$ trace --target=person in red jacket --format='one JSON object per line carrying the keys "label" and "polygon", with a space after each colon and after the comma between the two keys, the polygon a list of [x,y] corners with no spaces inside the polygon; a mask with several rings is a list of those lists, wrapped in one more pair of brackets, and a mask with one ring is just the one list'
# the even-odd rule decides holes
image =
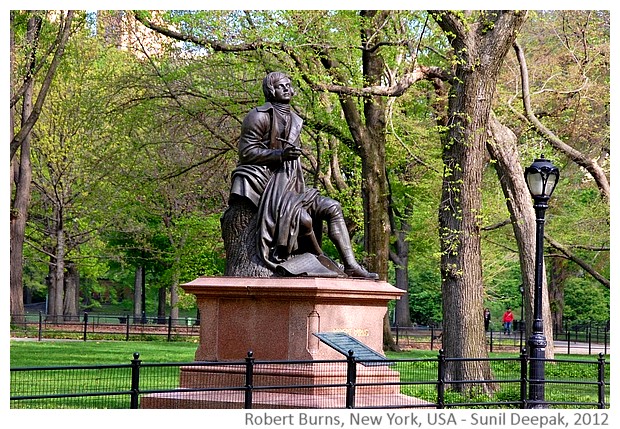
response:
{"label": "person in red jacket", "polygon": [[504,314],[502,320],[504,328],[504,333],[505,335],[509,335],[511,331],[511,325],[513,321],[514,317],[510,307],[509,307]]}

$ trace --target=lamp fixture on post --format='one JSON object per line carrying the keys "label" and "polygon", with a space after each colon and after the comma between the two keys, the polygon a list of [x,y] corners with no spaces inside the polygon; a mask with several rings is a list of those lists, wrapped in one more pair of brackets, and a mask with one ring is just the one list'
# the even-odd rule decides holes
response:
{"label": "lamp fixture on post", "polygon": [[545,350],[547,343],[543,328],[542,311],[542,289],[544,270],[543,247],[545,212],[548,207],[548,202],[554,190],[559,178],[559,169],[542,156],[534,160],[531,166],[525,168],[525,177],[528,188],[533,199],[536,216],[536,245],[534,289],[534,319],[532,325],[532,332],[528,341],[530,362],[528,408],[546,408],[545,399]]}

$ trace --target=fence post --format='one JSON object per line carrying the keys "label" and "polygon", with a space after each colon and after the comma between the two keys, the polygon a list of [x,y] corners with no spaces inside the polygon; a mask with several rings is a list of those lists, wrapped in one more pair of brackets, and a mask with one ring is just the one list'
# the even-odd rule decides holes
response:
{"label": "fence post", "polygon": [[87,335],[88,317],[88,313],[86,312],[84,312],[84,320],[83,337],[83,341],[87,341]]}
{"label": "fence post", "polygon": [[490,329],[490,351],[492,354],[493,350],[493,329]]}
{"label": "fence post", "polygon": [[130,319],[128,314],[127,313],[126,322],[126,341],[129,341],[130,323],[129,319]]}
{"label": "fence post", "polygon": [[430,350],[432,351],[434,348],[434,340],[435,336],[434,331],[434,326],[431,326],[431,339]]}
{"label": "fence post", "polygon": [[438,356],[438,372],[437,395],[437,408],[441,409],[445,408],[445,366],[446,362],[444,350],[440,348]]}
{"label": "fence post", "polygon": [[139,360],[139,353],[135,352],[133,355],[133,359],[131,362],[131,396],[130,409],[137,409],[139,406],[139,392],[140,370],[141,360]]}
{"label": "fence post", "polygon": [[569,330],[565,332],[567,332],[567,354],[570,355],[570,339],[571,335],[570,334],[570,330]]}
{"label": "fence post", "polygon": [[38,341],[41,341],[42,339],[42,311],[39,311],[39,315],[38,330]]}
{"label": "fence post", "polygon": [[395,324],[396,338],[396,345],[399,345],[399,327],[398,323]]}
{"label": "fence post", "polygon": [[520,358],[520,394],[521,408],[523,409],[527,408],[527,385],[528,363],[528,359],[527,350],[525,347],[521,349]]}
{"label": "fence post", "polygon": [[171,340],[172,323],[172,319],[171,316],[168,316],[168,330],[167,341],[170,342]]}
{"label": "fence post", "polygon": [[245,385],[244,409],[252,409],[253,383],[253,374],[254,362],[253,351],[249,350],[245,359],[246,363]]}
{"label": "fence post", "polygon": [[605,409],[605,361],[603,353],[599,353],[598,362],[598,409]]}
{"label": "fence post", "polygon": [[590,320],[589,325],[586,329],[587,329],[588,347],[588,354],[591,355],[592,353],[592,328],[591,324],[592,322]]}
{"label": "fence post", "polygon": [[350,409],[355,408],[355,402],[356,380],[356,362],[353,350],[349,350],[347,357],[347,372],[346,387],[346,391],[345,408]]}

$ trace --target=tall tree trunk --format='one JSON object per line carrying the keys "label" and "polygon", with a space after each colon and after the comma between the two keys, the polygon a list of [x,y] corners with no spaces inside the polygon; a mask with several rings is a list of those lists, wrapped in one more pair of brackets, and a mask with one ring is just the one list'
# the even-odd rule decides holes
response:
{"label": "tall tree trunk", "polygon": [[170,288],[170,317],[174,320],[179,318],[179,310],[178,306],[179,296],[178,290],[179,280],[179,269],[178,269],[180,261],[177,259],[173,267],[174,272],[172,278]]}
{"label": "tall tree trunk", "polygon": [[[386,156],[385,152],[386,144],[386,102],[383,96],[374,96],[363,99],[365,124],[361,131],[358,142],[362,164],[362,189],[364,209],[364,215],[365,249],[368,255],[370,268],[383,279],[387,279],[387,265],[389,258],[389,239],[390,233],[388,211],[388,188],[385,164]],[[367,85],[380,85],[385,68],[382,57],[376,51],[362,50],[362,62],[363,74]],[[378,30],[384,22],[389,12],[383,11],[362,11],[361,16],[368,19],[370,23],[362,29],[361,41],[363,46],[377,36]]]}
{"label": "tall tree trunk", "polygon": [[15,172],[15,193],[12,203],[10,221],[10,312],[14,322],[24,321],[23,287],[23,249],[28,210],[30,199],[30,190],[32,173],[30,162],[30,139],[25,139],[22,144],[21,148],[20,157],[18,165],[12,165]]}
{"label": "tall tree trunk", "polygon": [[[380,96],[374,96],[363,99],[364,109],[365,126],[360,129],[359,138],[356,142],[359,146],[362,165],[362,189],[364,213],[364,246],[368,259],[368,265],[372,271],[378,273],[381,279],[387,280],[389,252],[389,239],[390,235],[388,211],[388,189],[385,165],[386,133],[386,103],[384,98]],[[376,51],[362,50],[362,63],[363,73],[367,85],[380,85],[385,66],[382,58]],[[363,46],[376,36],[388,13],[384,11],[361,11],[361,17],[369,19],[369,25],[362,28],[361,38]],[[384,347],[388,350],[399,350],[390,330],[389,317],[386,311],[384,318]]]}
{"label": "tall tree trunk", "polygon": [[[377,273],[381,279],[387,280],[389,252],[389,241],[390,233],[388,211],[388,192],[387,177],[385,173],[386,119],[386,111],[385,100],[380,96],[371,96],[363,98],[363,120],[358,108],[358,103],[349,95],[340,94],[339,98],[345,119],[355,144],[355,148],[362,162],[362,194],[364,213],[364,248],[367,254],[365,262],[372,271]],[[362,69],[366,85],[380,85],[385,66],[381,57],[376,50],[362,50]],[[375,37],[379,37],[381,27],[385,22],[389,11],[361,11],[360,15],[364,18],[361,34],[362,45],[371,40],[376,43]],[[336,69],[339,62],[332,57],[324,56],[321,60],[325,68],[334,74],[334,81],[346,81],[337,75]],[[384,318],[384,347],[395,350],[395,342],[391,334],[387,314]]]}
{"label": "tall tree trunk", "polygon": [[[68,11],[66,15],[60,20],[58,33],[54,45],[56,49],[46,75],[42,82],[36,101],[33,105],[34,91],[34,73],[37,68],[36,61],[36,55],[42,23],[42,17],[35,11],[27,23],[26,45],[31,47],[26,63],[27,72],[24,81],[24,89],[21,124],[19,131],[15,133],[13,118],[11,121],[11,133],[10,152],[11,166],[16,176],[14,194],[12,202],[11,212],[10,293],[11,313],[23,314],[23,246],[27,216],[30,200],[30,190],[32,173],[30,163],[30,149],[32,130],[38,119],[45,99],[51,85],[53,77],[61,59],[70,34],[74,11]],[[11,46],[12,73],[16,73],[13,46]],[[14,165],[15,155],[20,150],[20,157],[19,166]],[[10,100],[13,104],[13,95]],[[60,314],[62,313],[62,304]]]}
{"label": "tall tree trunk", "polygon": [[134,311],[133,313],[134,317],[134,322],[138,322],[140,319],[143,311],[142,304],[142,292],[143,294],[142,285],[142,279],[144,275],[144,266],[137,266],[135,270],[134,281],[134,297],[133,295]]}
{"label": "tall tree trunk", "polygon": [[[396,228],[396,220],[392,208],[390,211],[391,229],[395,236],[394,251],[390,253],[390,258],[395,266],[395,273],[396,287],[406,292],[395,304],[395,322],[398,326],[407,327],[412,326],[409,299],[409,277],[408,273],[409,253],[409,243],[407,240],[407,236],[410,231],[410,226],[406,219],[410,215],[412,210],[411,206],[407,206],[405,217],[400,217],[400,228]],[[393,207],[392,203],[389,207]]]}
{"label": "tall tree trunk", "polygon": [[[31,136],[29,132],[23,139],[19,147],[20,154],[19,159],[13,158],[11,160],[13,194],[11,203],[10,226],[10,313],[15,316],[14,322],[24,321],[24,309],[23,298],[23,248],[28,211],[30,201],[32,174],[32,169],[30,161],[30,150]],[[34,78],[33,73],[36,65],[35,61],[38,36],[41,26],[41,20],[38,16],[34,16],[29,19],[26,41],[32,47],[25,82],[25,89],[22,108],[22,127],[27,118],[31,115],[33,108]],[[11,108],[11,139],[14,134],[14,109]],[[14,65],[14,42],[12,37],[11,44],[12,73]]]}
{"label": "tall tree trunk", "polygon": [[70,261],[66,261],[66,271],[64,281],[65,285],[64,288],[65,292],[64,297],[64,309],[63,311],[64,319],[69,321],[77,319],[79,308],[79,273],[74,262]]}
{"label": "tall tree trunk", "polygon": [[55,208],[55,224],[56,230],[54,231],[56,238],[56,244],[54,257],[53,278],[54,289],[50,294],[50,302],[52,303],[49,314],[51,320],[55,322],[59,321],[63,314],[64,306],[64,285],[65,263],[65,244],[66,239],[63,227],[63,217],[61,208]]}
{"label": "tall tree trunk", "polygon": [[564,293],[566,280],[567,280],[571,273],[568,269],[568,261],[562,258],[551,258],[549,266],[550,277],[549,286],[549,297],[553,331],[554,332],[563,332],[563,328],[562,324],[564,307]]}
{"label": "tall tree trunk", "polygon": [[[493,141],[487,145],[492,158],[497,161],[495,166],[506,200],[507,207],[510,214],[513,230],[519,251],[519,257],[524,288],[525,320],[532,321],[534,312],[534,282],[536,238],[536,224],[533,203],[523,175],[524,169],[520,163],[516,137],[512,131],[500,123],[495,116],[491,114],[489,124],[489,131]],[[553,339],[553,334],[549,304],[549,297],[546,276],[543,276],[543,283],[542,287],[543,295],[543,330],[547,339]],[[554,354],[553,340],[548,342],[544,355],[548,358],[553,358]],[[532,331],[532,324],[526,324],[526,338],[530,338]]]}
{"label": "tall tree trunk", "polygon": [[164,320],[166,316],[166,296],[167,294],[166,287],[160,287],[158,291],[158,316],[159,320]]}
{"label": "tall tree trunk", "polygon": [[58,321],[56,309],[56,296],[58,295],[57,288],[58,290],[56,275],[56,269],[55,256],[51,254],[49,264],[48,277],[47,310],[47,316],[46,320],[52,322],[52,323]]}
{"label": "tall tree trunk", "polygon": [[[483,285],[480,240],[481,188],[485,154],[486,131],[498,73],[504,58],[525,18],[525,13],[487,11],[469,12],[459,15],[443,11],[433,12],[433,17],[449,38],[455,53],[456,70],[450,91],[448,110],[448,130],[442,135],[444,172],[442,195],[439,212],[443,309],[443,343],[446,356],[470,358],[487,356],[483,317]],[[459,380],[492,379],[490,363],[482,361],[454,361],[447,367],[447,379]],[[476,385],[464,383],[455,387],[463,393],[475,394],[480,389],[487,392],[495,389],[494,384]]]}

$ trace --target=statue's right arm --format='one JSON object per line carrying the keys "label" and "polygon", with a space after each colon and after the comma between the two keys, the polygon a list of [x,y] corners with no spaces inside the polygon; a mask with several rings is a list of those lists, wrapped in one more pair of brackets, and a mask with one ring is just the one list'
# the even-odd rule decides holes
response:
{"label": "statue's right arm", "polygon": [[282,163],[282,149],[270,149],[270,141],[271,121],[269,113],[265,112],[261,112],[254,109],[245,117],[242,125],[238,151],[240,164],[267,165],[276,165]]}

